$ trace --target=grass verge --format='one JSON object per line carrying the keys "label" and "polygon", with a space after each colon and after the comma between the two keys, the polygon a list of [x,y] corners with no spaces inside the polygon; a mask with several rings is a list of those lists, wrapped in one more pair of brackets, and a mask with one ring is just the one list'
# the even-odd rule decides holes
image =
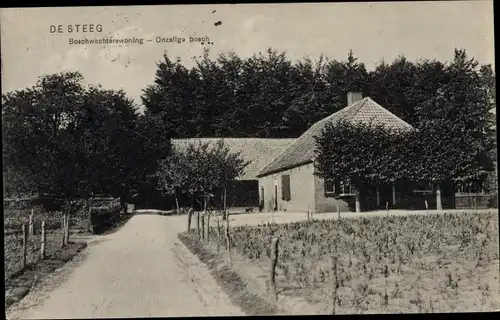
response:
{"label": "grass verge", "polygon": [[256,315],[275,315],[280,313],[279,309],[271,304],[264,298],[250,291],[245,282],[239,274],[230,267],[222,256],[205,247],[202,243],[198,241],[195,232],[183,232],[178,235],[179,240],[195,255],[204,263],[207,265],[211,273],[214,277],[217,283],[227,294],[233,303],[242,309],[245,314],[249,316]]}
{"label": "grass verge", "polygon": [[30,263],[24,268],[20,268],[6,276],[5,283],[5,308],[6,308],[19,301],[25,296],[26,296],[36,283],[57,269],[63,266],[67,262],[71,260],[82,250],[87,246],[85,243],[71,243],[64,248],[56,249],[48,252],[45,259]]}

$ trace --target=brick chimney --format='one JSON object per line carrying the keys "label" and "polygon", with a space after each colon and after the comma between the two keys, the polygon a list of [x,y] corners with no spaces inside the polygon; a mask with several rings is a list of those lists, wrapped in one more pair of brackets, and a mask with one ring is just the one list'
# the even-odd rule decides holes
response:
{"label": "brick chimney", "polygon": [[362,99],[363,97],[362,93],[360,92],[351,92],[351,91],[347,93],[347,106],[348,106]]}

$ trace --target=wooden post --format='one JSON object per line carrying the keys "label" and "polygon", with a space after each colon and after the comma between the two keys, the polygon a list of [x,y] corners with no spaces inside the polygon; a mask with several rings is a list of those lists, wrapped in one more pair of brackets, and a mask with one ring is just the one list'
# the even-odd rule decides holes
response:
{"label": "wooden post", "polygon": [[45,229],[45,225],[46,223],[44,218],[41,223],[41,244],[40,253],[40,257],[42,260],[45,259],[45,244],[46,240]]}
{"label": "wooden post", "polygon": [[69,244],[69,238],[70,222],[70,216],[68,212],[65,216],[66,217],[65,232],[65,241],[66,245]]}
{"label": "wooden post", "polygon": [[30,237],[34,235],[34,227],[33,223],[34,211],[32,206],[31,211],[31,212],[29,216],[29,235]]}
{"label": "wooden post", "polygon": [[426,214],[428,214],[428,204],[427,200],[425,200]]}
{"label": "wooden post", "polygon": [[210,213],[208,213],[207,218],[207,229],[206,233],[207,243],[209,242],[210,236],[210,220],[211,218]]}
{"label": "wooden post", "polygon": [[278,257],[278,250],[279,238],[274,238],[272,241],[271,254],[270,267],[269,282],[269,286],[270,296],[274,303],[278,302],[277,301],[276,282],[275,283],[276,269]]}
{"label": "wooden post", "polygon": [[217,247],[217,251],[219,254],[220,250],[219,240],[220,238],[220,217],[218,217],[217,220],[217,242],[216,240]]}
{"label": "wooden post", "polygon": [[334,246],[334,250],[332,259],[334,284],[333,293],[333,308],[332,315],[336,314],[336,305],[337,295],[337,291],[339,287],[337,272],[337,242],[335,242]]}
{"label": "wooden post", "polygon": [[380,194],[379,187],[377,187],[376,190],[376,198],[377,208],[381,207],[380,206]]}
{"label": "wooden post", "polygon": [[389,214],[389,203],[387,200],[386,205],[386,213],[388,217]]}
{"label": "wooden post", "polygon": [[393,183],[392,186],[392,203],[394,207],[396,204],[396,196],[395,183]]}
{"label": "wooden post", "polygon": [[226,238],[226,242],[228,253],[229,264],[231,265],[232,261],[231,256],[231,242],[229,228],[229,214],[226,210],[226,228],[225,232]]}
{"label": "wooden post", "polygon": [[307,209],[307,219],[309,222],[310,218],[310,211],[311,210]]}
{"label": "wooden post", "polygon": [[26,223],[23,223],[22,226],[23,238],[22,257],[22,267],[23,269],[26,267],[27,263],[27,250],[28,236],[28,232]]}
{"label": "wooden post", "polygon": [[442,210],[441,193],[441,189],[439,184],[438,184],[436,192],[436,202],[437,210],[440,211]]}
{"label": "wooden post", "polygon": [[65,247],[66,243],[65,242],[65,226],[66,220],[64,215],[63,213],[61,220],[61,232],[62,238],[61,236],[62,242],[62,247]]}

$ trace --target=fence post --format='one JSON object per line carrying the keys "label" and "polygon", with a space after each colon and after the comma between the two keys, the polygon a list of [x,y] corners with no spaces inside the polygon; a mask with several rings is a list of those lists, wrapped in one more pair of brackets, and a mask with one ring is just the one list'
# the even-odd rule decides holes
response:
{"label": "fence post", "polygon": [[220,236],[220,217],[218,217],[217,222],[217,242],[216,240],[217,246],[217,251],[219,254],[220,250],[220,246],[219,242]]}
{"label": "fence post", "polygon": [[22,225],[23,239],[22,258],[22,267],[23,269],[26,267],[27,263],[27,248],[28,236],[28,232],[26,223],[23,223]]}
{"label": "fence post", "polygon": [[211,215],[212,214],[208,213],[207,218],[207,232],[206,230],[207,234],[206,235],[207,243],[209,243],[210,233],[210,223]]}
{"label": "fence post", "polygon": [[65,232],[66,226],[65,228],[66,221],[64,213],[62,216],[61,223],[61,231],[62,239],[61,237],[62,241],[62,247],[65,247]]}
{"label": "fence post", "polygon": [[335,240],[334,249],[334,254],[332,258],[333,272],[334,281],[333,296],[333,307],[332,314],[335,315],[336,313],[337,292],[339,285],[337,271],[337,265],[338,261],[337,254],[338,254],[337,249],[337,239]]}
{"label": "fence post", "polygon": [[232,261],[231,256],[231,242],[229,230],[229,214],[227,210],[226,213],[226,229],[225,231],[227,248],[228,252],[229,263],[231,266]]}
{"label": "fence post", "polygon": [[40,254],[42,261],[45,257],[45,249],[46,235],[45,233],[46,223],[44,218],[41,223],[41,243]]}
{"label": "fence post", "polygon": [[428,214],[428,204],[427,200],[425,200],[426,214]]}
{"label": "fence post", "polygon": [[388,217],[389,214],[389,203],[387,200],[386,205],[386,213]]}
{"label": "fence post", "polygon": [[34,212],[33,208],[31,208],[31,212],[29,216],[29,236],[33,236],[34,232],[33,224],[33,220]]}
{"label": "fence post", "polygon": [[70,216],[68,212],[65,216],[66,217],[65,230],[65,243],[66,245],[69,244],[69,237],[70,221]]}
{"label": "fence post", "polygon": [[338,217],[339,221],[340,219],[340,209],[338,201],[338,199],[336,199],[336,206]]}
{"label": "fence post", "polygon": [[276,269],[278,257],[278,252],[279,238],[274,238],[272,241],[270,267],[269,281],[269,285],[271,300],[272,298],[275,304],[277,301],[276,283],[275,281],[276,273]]}

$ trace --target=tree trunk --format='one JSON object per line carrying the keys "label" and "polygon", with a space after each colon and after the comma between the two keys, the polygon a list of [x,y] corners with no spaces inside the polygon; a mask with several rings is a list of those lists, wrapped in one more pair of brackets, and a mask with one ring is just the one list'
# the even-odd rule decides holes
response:
{"label": "tree trunk", "polygon": [[29,222],[28,226],[29,234],[30,237],[34,235],[34,228],[33,221],[34,215],[33,208],[31,208],[31,212],[29,216]]}
{"label": "tree trunk", "polygon": [[361,212],[360,197],[360,193],[359,188],[356,188],[355,193],[355,204],[356,212]]}
{"label": "tree trunk", "polygon": [[125,214],[127,209],[125,199],[122,197],[118,198],[120,199],[120,212],[121,214]]}
{"label": "tree trunk", "polygon": [[340,219],[340,212],[339,201],[338,203],[339,199],[336,199],[335,202],[336,202],[336,206],[338,217],[339,221]]}
{"label": "tree trunk", "polygon": [[198,210],[197,215],[197,232],[198,240],[200,240],[200,213]]}
{"label": "tree trunk", "polygon": [[396,196],[395,183],[393,183],[392,186],[392,203],[394,207],[396,204]]}
{"label": "tree trunk", "polygon": [[205,240],[205,222],[207,215],[207,195],[204,195],[203,211],[202,220],[202,239]]}
{"label": "tree trunk", "polygon": [[177,192],[174,192],[174,196],[176,205],[176,212],[178,216],[180,213],[180,211],[178,199],[176,193]]}
{"label": "tree trunk", "polygon": [[210,238],[210,222],[211,216],[209,212],[207,215],[207,222],[206,239],[207,243],[211,240],[209,240]]}
{"label": "tree trunk", "polygon": [[204,211],[201,216],[201,239],[204,240],[205,240],[205,220],[206,214]]}
{"label": "tree trunk", "polygon": [[223,203],[224,217],[225,215],[227,219],[227,215],[226,213],[227,209],[226,204],[227,206],[227,189],[228,188],[224,187],[224,196]]}
{"label": "tree trunk", "polygon": [[192,216],[194,209],[192,208],[191,207],[188,211],[187,218],[188,216],[188,232],[189,232],[191,228]]}
{"label": "tree trunk", "polygon": [[41,260],[45,259],[45,254],[46,236],[45,232],[46,226],[46,222],[44,218],[41,223],[41,241],[40,256]]}
{"label": "tree trunk", "polygon": [[88,207],[88,224],[90,233],[92,234],[94,233],[92,221],[92,203],[90,198],[88,201],[87,199]]}
{"label": "tree trunk", "polygon": [[438,211],[441,211],[442,209],[441,189],[441,185],[439,184],[437,185],[436,196],[436,206]]}
{"label": "tree trunk", "polygon": [[377,209],[379,209],[380,205],[380,191],[378,186],[376,189],[376,197]]}

